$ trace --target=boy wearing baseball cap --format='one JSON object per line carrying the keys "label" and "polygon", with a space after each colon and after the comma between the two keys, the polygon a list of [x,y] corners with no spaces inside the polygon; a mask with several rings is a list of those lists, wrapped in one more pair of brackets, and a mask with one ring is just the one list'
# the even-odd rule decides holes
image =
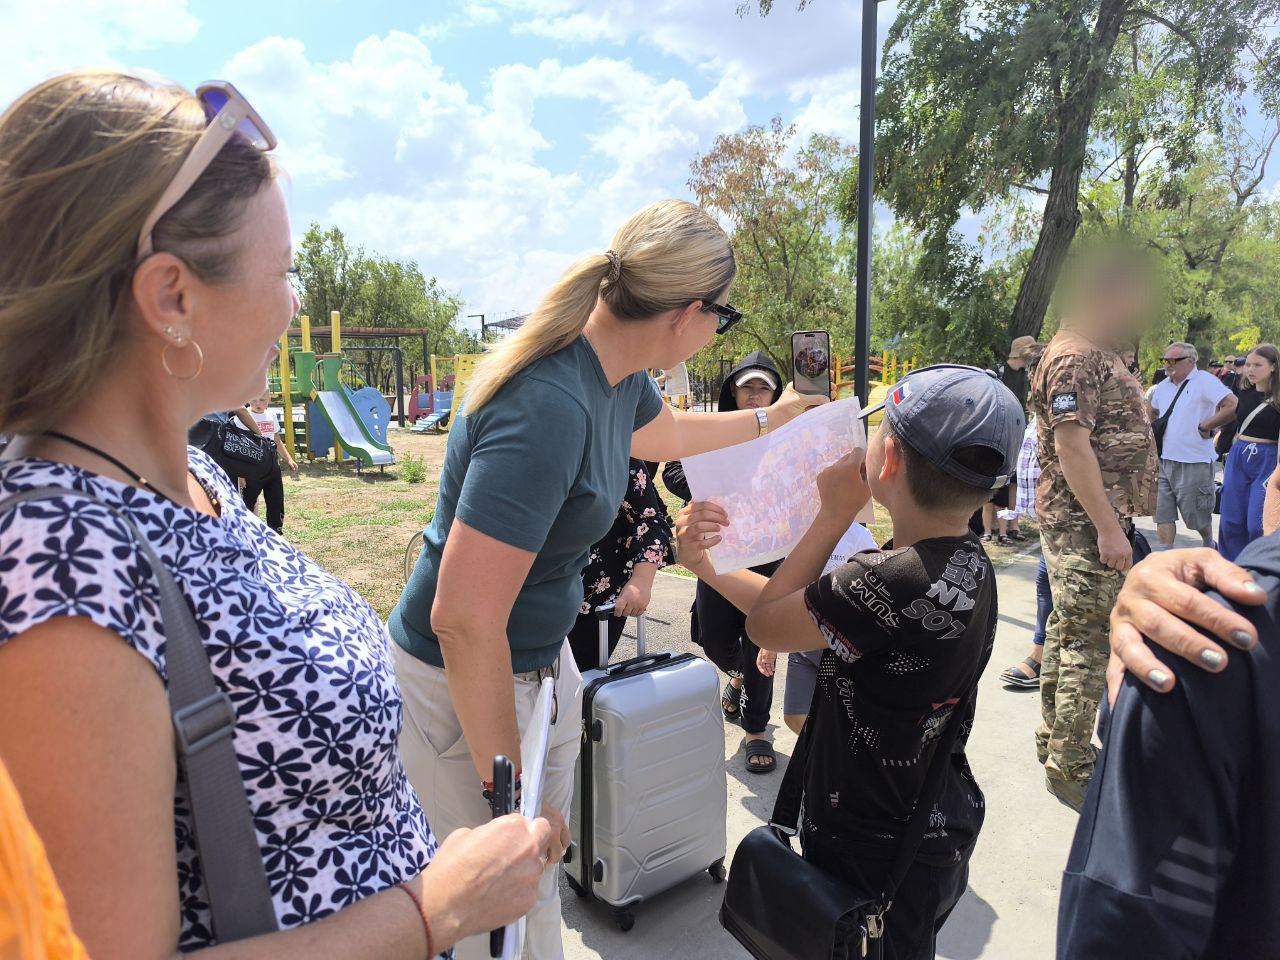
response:
{"label": "boy wearing baseball cap", "polygon": [[[880,895],[925,782],[938,741],[949,724],[960,723],[951,756],[945,759],[936,800],[930,800],[925,834],[884,918],[884,956],[896,960],[934,957],[936,934],[966,888],[969,858],[984,817],[984,798],[968,766],[963,748],[973,719],[972,687],[991,654],[998,614],[992,564],[967,524],[972,513],[1013,473],[1024,426],[1023,410],[1011,392],[988,373],[973,367],[942,365],[916,370],[897,383],[883,406],[885,419],[865,451],[856,451],[819,476],[820,511],[809,531],[770,580],[744,570],[717,576],[707,553],[731,519],[716,504],[692,502],[677,522],[680,562],[745,612],[752,641],[773,652],[823,649],[818,685],[796,757],[809,759],[788,781],[802,775],[804,801],[799,826],[805,858],[873,895]],[[883,549],[856,554],[840,569],[820,574],[839,537],[873,494],[893,520],[893,538]]]}

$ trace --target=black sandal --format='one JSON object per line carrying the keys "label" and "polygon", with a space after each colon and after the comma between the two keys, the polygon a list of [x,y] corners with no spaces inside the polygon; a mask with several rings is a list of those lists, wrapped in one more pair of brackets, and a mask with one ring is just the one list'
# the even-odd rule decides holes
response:
{"label": "black sandal", "polygon": [[[738,724],[741,720],[741,689],[728,682],[722,693],[721,705],[725,721],[729,723]],[[736,708],[730,711],[730,707]]]}
{"label": "black sandal", "polygon": [[[1036,688],[1040,685],[1041,664],[1029,656],[1019,664],[1009,668],[1002,672],[1000,679],[1005,685],[1026,688]],[[1026,665],[1033,673],[1029,676],[1017,667]]]}
{"label": "black sandal", "polygon": [[[761,739],[754,739],[745,741],[745,765],[749,772],[760,774],[772,772],[776,767],[777,759],[773,746],[769,741]],[[766,758],[767,762],[763,763],[753,762],[757,758]]]}

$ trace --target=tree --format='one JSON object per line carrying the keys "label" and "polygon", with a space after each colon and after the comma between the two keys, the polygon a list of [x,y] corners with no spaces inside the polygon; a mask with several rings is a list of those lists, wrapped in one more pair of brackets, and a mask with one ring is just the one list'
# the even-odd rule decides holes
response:
{"label": "tree", "polygon": [[1277,0],[1160,0],[1145,6],[1134,0],[1060,0],[1025,3],[996,0],[976,9],[958,0],[910,0],[902,6],[892,31],[877,108],[880,119],[880,180],[895,211],[921,230],[935,259],[952,239],[952,231],[965,208],[976,210],[1028,186],[1045,198],[1040,227],[1009,322],[1009,337],[1039,333],[1053,287],[1081,219],[1078,203],[1082,176],[1089,161],[1099,107],[1121,78],[1133,73],[1134,54],[1117,56],[1117,41],[1126,30],[1152,48],[1162,76],[1183,78],[1161,96],[1130,96],[1127,110],[1115,110],[1118,128],[1129,135],[1122,148],[1132,177],[1139,134],[1170,133],[1173,164],[1191,160],[1184,124],[1152,124],[1150,111],[1176,100],[1184,117],[1216,122],[1223,99],[1238,92],[1250,63],[1256,68],[1256,89],[1273,93],[1276,79],[1266,73],[1265,62],[1277,49],[1266,28],[1280,10]]}
{"label": "tree", "polygon": [[1130,197],[1120,181],[1103,181],[1082,194],[1085,217],[1081,232],[1093,235],[1112,235],[1123,232],[1159,254],[1166,305],[1160,326],[1149,339],[1148,357],[1169,340],[1190,340],[1205,354],[1234,352],[1280,334],[1275,263],[1280,263],[1279,202],[1265,200],[1257,194],[1270,156],[1280,139],[1280,118],[1272,130],[1255,139],[1237,131],[1224,142],[1202,144],[1199,160],[1186,171],[1175,173],[1155,164],[1144,175],[1143,183]]}
{"label": "tree", "polygon": [[920,237],[903,224],[897,224],[884,236],[875,237],[873,272],[874,300],[872,343],[876,349],[894,349],[901,355],[914,355],[926,362],[966,363],[994,369],[1004,358],[1000,343],[1016,289],[1022,258],[986,264],[977,249],[956,248],[956,255],[936,281],[921,279],[920,261],[925,251]]}
{"label": "tree", "polygon": [[368,279],[369,262],[362,247],[350,248],[342,231],[335,226],[326,231],[313,222],[302,239],[295,256],[300,288],[301,312],[321,324],[327,323],[331,311],[338,310],[345,316],[354,312],[361,303],[362,291]]}
{"label": "tree", "polygon": [[[417,263],[396,260],[349,245],[339,227],[324,230],[313,222],[300,244],[296,255],[302,311],[320,325],[327,324],[331,310],[339,310],[347,327],[411,329],[422,333],[399,340],[408,376],[414,371],[427,369],[430,356],[424,356],[422,337],[426,338],[426,354],[451,355],[460,352],[478,352],[475,336],[460,326],[461,298],[443,289],[435,277],[425,277]],[[386,394],[394,390],[394,360],[390,354],[360,351],[352,337],[351,354],[367,381]]]}
{"label": "tree", "polygon": [[796,144],[795,129],[775,117],[769,127],[751,126],[741,133],[718,136],[709,152],[692,160],[689,186],[701,205],[729,220],[739,271],[733,294],[735,306],[744,313],[744,321],[717,349],[743,353],[756,349],[765,350],[783,371],[790,371],[790,334],[799,329],[828,329],[833,335],[833,347],[840,348],[849,337],[851,283],[840,267],[841,230],[836,214],[841,178],[854,153],[835,138],[818,135]]}

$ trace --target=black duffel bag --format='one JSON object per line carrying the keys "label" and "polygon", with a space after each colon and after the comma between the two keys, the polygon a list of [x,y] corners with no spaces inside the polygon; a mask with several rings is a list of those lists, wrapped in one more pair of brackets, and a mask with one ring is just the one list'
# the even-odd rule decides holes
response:
{"label": "black duffel bag", "polygon": [[188,442],[212,457],[233,480],[240,479],[254,481],[264,478],[274,466],[276,454],[274,442],[250,431],[233,422],[231,414],[220,413],[207,415],[189,429]]}
{"label": "black duffel bag", "polygon": [[783,779],[770,823],[748,833],[734,854],[720,916],[721,925],[758,960],[856,960],[863,957],[882,958],[884,917],[898,888],[913,863],[928,826],[928,819],[941,789],[957,737],[976,690],[976,677],[952,712],[937,746],[914,810],[880,893],[869,893],[811,863],[791,848],[790,837],[796,834],[802,806],[804,774],[810,752],[813,705]]}
{"label": "black duffel bag", "polygon": [[245,472],[239,475],[254,476],[270,469],[270,460],[273,450],[269,450],[265,438],[228,421],[221,438],[221,453],[224,460],[244,467]]}

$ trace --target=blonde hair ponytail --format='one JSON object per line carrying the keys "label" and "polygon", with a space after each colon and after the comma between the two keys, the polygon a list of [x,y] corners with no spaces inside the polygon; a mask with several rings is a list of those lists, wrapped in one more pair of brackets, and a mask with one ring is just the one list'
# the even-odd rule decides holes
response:
{"label": "blonde hair ponytail", "polygon": [[553,286],[527,320],[511,337],[491,346],[476,368],[466,392],[465,413],[473,413],[490,401],[516,374],[541,358],[569,346],[580,335],[599,299],[621,320],[644,320],[699,300],[709,303],[726,293],[737,271],[730,240],[718,223],[704,211],[687,201],[667,200],[653,204],[630,217],[616,233],[609,253],[583,257]]}

